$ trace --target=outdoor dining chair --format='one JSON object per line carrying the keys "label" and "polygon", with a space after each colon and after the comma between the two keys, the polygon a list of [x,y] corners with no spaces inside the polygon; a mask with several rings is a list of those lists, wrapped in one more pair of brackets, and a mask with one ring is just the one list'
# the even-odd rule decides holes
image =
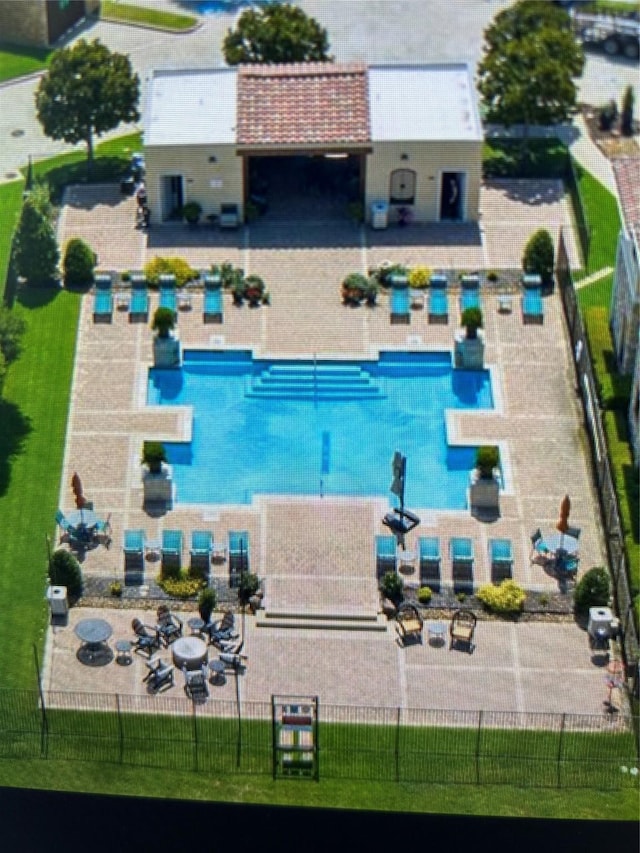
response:
{"label": "outdoor dining chair", "polygon": [[207,672],[205,664],[195,670],[188,670],[184,666],[182,670],[185,678],[184,689],[187,697],[195,703],[206,701],[209,696],[209,691],[207,683]]}
{"label": "outdoor dining chair", "polygon": [[450,627],[450,651],[455,645],[460,645],[466,648],[469,653],[472,653],[474,646],[473,639],[477,620],[475,614],[469,610],[458,610],[453,615]]}

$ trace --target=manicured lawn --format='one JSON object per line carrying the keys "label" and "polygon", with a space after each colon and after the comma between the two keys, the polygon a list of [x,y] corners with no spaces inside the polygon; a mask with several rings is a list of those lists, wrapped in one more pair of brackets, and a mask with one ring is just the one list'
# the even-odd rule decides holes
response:
{"label": "manicured lawn", "polygon": [[32,47],[21,47],[14,45],[6,45],[0,44],[0,82],[9,80],[43,70],[47,67],[49,59],[53,51],[48,49]]}
{"label": "manicured lawn", "polygon": [[3,294],[7,277],[13,234],[19,219],[24,183],[21,179],[7,184],[0,184],[0,232],[0,295]]}
{"label": "manicured lawn", "polygon": [[589,253],[586,263],[584,274],[589,275],[607,267],[615,267],[615,256],[618,235],[621,223],[616,199],[609,190],[605,187],[592,175],[575,162],[575,168],[588,222],[591,230],[591,239]]}
{"label": "manicured lawn", "polygon": [[144,24],[163,29],[174,31],[182,31],[191,29],[198,23],[198,19],[192,16],[160,11],[159,10],[136,5],[117,2],[113,0],[102,0],[101,7],[101,15],[103,19],[129,23]]}

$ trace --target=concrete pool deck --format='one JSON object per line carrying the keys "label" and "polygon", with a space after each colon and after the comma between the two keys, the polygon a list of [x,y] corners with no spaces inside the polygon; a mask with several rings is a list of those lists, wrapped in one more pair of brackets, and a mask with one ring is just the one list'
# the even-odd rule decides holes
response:
{"label": "concrete pool deck", "polygon": [[[432,268],[518,268],[527,237],[538,227],[569,227],[568,205],[556,182],[498,182],[484,189],[482,226],[418,226],[375,233],[346,221],[305,223],[263,221],[246,230],[222,233],[205,227],[190,231],[181,224],[153,227],[147,237],[134,229],[135,200],[120,198],[117,187],[73,188],[60,220],[60,243],[74,236],[85,237],[97,252],[101,269],[137,269],[155,255],[185,257],[195,268],[228,261],[264,278],[271,295],[271,306],[234,308],[225,294],[223,325],[205,325],[202,318],[203,292],[193,292],[191,309],[179,311],[178,328],[183,347],[252,348],[260,355],[369,357],[382,348],[450,351],[459,318],[456,296],[451,295],[448,325],[430,325],[423,310],[412,311],[410,326],[390,325],[388,297],[382,296],[377,307],[353,309],[341,305],[340,282],[349,272],[362,271],[385,260]],[[129,322],[126,312],[115,309],[112,324],[93,325],[91,295],[85,296],[81,312],[60,504],[63,510],[72,509],[71,475],[77,471],[100,516],[111,515],[113,546],[88,551],[82,565],[87,576],[123,580],[122,531],[142,527],[149,539],[159,539],[163,528],[184,531],[186,564],[191,529],[212,529],[217,542],[226,543],[228,529],[248,530],[250,539],[250,569],[264,580],[267,601],[274,610],[302,611],[322,605],[368,612],[377,610],[374,535],[388,532],[381,523],[387,500],[263,497],[246,506],[187,506],[179,504],[164,516],[148,515],[143,508],[139,463],[143,439],[176,440],[183,436],[184,422],[179,411],[145,409],[146,371],[152,360],[149,324]],[[554,529],[563,494],[572,498],[571,523],[581,527],[581,571],[606,561],[586,451],[588,446],[574,384],[574,372],[558,294],[546,297],[544,325],[523,325],[518,296],[514,296],[512,313],[498,313],[497,295],[483,293],[487,365],[493,366],[502,406],[491,412],[455,412],[449,429],[460,443],[500,443],[508,470],[507,489],[501,498],[501,516],[491,524],[476,520],[466,511],[419,511],[422,523],[409,537],[410,549],[419,535],[439,535],[443,554],[442,580],[452,583],[446,544],[451,536],[469,536],[475,541],[475,587],[489,581],[488,538],[511,538],[514,547],[514,579],[532,591],[556,592],[558,582],[529,561],[531,531]],[[318,682],[338,678],[339,632],[316,631],[309,642],[323,649],[328,671]],[[50,689],[88,689],[87,670],[74,659],[74,677],[59,679],[51,669]],[[587,647],[586,636],[575,625],[546,625],[566,663],[564,632],[573,632],[578,647]],[[260,629],[251,654],[258,657],[272,644],[287,649],[281,629]],[[395,643],[391,631],[379,635],[367,632],[348,642],[367,658],[367,643]],[[585,684],[585,696],[566,694],[566,711],[583,712],[591,692]],[[386,704],[387,678],[379,678],[367,703]],[[441,707],[467,707],[472,697],[447,698],[444,682]],[[227,577],[225,561],[213,564],[214,576]],[[506,705],[482,691],[488,709]],[[53,660],[64,634],[51,635]],[[158,563],[146,562],[147,577],[157,575]],[[491,632],[523,627],[491,623]],[[562,686],[560,661],[550,667]],[[296,667],[283,665],[283,671],[296,681]],[[157,294],[151,294],[150,318],[157,304]],[[544,700],[551,711],[558,703],[551,696]],[[414,650],[403,650],[406,661],[415,657]],[[526,700],[510,706],[529,710]],[[274,678],[279,667],[265,666]],[[416,586],[416,572],[405,575]],[[476,654],[467,661],[475,668]]]}

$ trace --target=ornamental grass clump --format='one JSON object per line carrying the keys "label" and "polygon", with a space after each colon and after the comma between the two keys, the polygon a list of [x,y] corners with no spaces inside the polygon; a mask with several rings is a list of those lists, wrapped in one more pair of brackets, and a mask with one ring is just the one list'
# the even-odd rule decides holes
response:
{"label": "ornamental grass clump", "polygon": [[486,608],[492,612],[504,614],[512,614],[521,612],[523,608],[526,597],[524,589],[511,579],[507,579],[502,581],[499,585],[491,584],[484,585],[477,591],[477,598],[483,603]]}

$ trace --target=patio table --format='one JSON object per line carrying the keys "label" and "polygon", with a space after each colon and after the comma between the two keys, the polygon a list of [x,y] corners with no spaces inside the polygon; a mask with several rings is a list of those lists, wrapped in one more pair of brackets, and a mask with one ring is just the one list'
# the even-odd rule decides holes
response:
{"label": "patio table", "polygon": [[79,661],[89,666],[103,665],[109,662],[113,656],[111,650],[105,645],[106,641],[112,634],[112,626],[104,619],[91,618],[80,620],[74,630],[76,635],[83,643],[77,653],[77,657]]}
{"label": "patio table", "polygon": [[184,666],[187,670],[194,670],[198,669],[207,662],[207,644],[200,638],[194,635],[177,639],[172,645],[172,656],[174,665],[181,670]]}

